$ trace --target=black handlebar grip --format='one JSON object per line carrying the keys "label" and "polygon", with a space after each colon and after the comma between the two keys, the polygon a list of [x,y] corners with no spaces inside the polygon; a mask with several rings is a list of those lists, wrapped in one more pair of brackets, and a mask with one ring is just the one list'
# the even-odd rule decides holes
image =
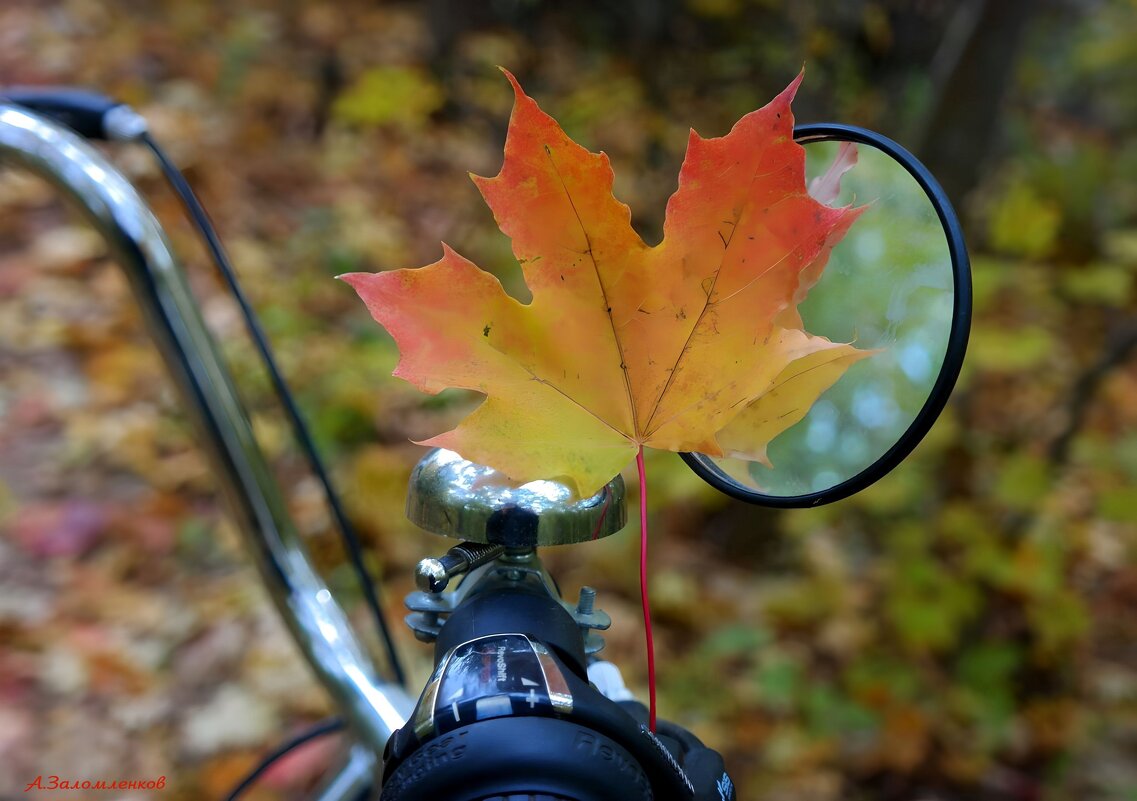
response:
{"label": "black handlebar grip", "polygon": [[85,138],[94,139],[106,139],[109,135],[104,125],[108,112],[124,104],[118,101],[92,91],[67,87],[0,87],[0,100],[6,100],[52,119],[70,128]]}
{"label": "black handlebar grip", "polygon": [[599,733],[569,721],[548,717],[506,717],[481,720],[425,743],[390,774],[383,783],[381,801],[486,801],[490,799],[557,801],[653,801],[652,785],[636,759],[619,743]]}

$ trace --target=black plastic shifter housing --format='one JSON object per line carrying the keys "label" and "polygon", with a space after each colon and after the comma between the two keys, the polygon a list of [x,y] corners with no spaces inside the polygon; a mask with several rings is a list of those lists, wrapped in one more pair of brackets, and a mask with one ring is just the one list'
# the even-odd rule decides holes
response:
{"label": "black plastic shifter housing", "polygon": [[461,644],[491,634],[523,633],[548,646],[564,659],[568,668],[582,677],[586,677],[586,660],[580,628],[572,617],[538,580],[534,573],[526,573],[521,581],[515,581],[489,576],[482,580],[449,617],[440,632],[435,645],[435,664],[439,664],[445,655]]}
{"label": "black plastic shifter housing", "polygon": [[[491,582],[488,587],[465,599],[443,627],[439,637],[436,667],[408,724],[391,738],[384,759],[383,801],[429,799],[441,801],[477,801],[514,796],[565,801],[623,801],[642,799],[733,801],[734,793],[719,756],[679,727],[671,726],[662,739],[648,730],[642,705],[610,701],[588,682],[580,631],[571,615],[553,598],[524,582]],[[681,763],[690,758],[697,769],[698,791]]]}

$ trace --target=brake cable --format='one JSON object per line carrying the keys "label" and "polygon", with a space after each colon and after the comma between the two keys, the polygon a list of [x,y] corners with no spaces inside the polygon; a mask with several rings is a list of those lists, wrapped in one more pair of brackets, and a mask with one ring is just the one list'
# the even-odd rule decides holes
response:
{"label": "brake cable", "polygon": [[308,427],[277,365],[266,336],[256,315],[239,284],[229,259],[206,212],[187,181],[168,155],[146,131],[137,138],[149,148],[158,162],[164,175],[202,239],[214,263],[239,307],[248,332],[266,369],[298,444],[303,452],[313,473],[322,486],[330,510],[341,534],[341,538],[357,576],[366,602],[374,617],[385,647],[392,671],[398,684],[405,684],[405,675],[397,655],[391,634],[384,617],[375,584],[365,563],[361,544],[315,446]]}
{"label": "brake cable", "polygon": [[239,797],[248,789],[275,763],[286,756],[295,749],[317,738],[340,731],[345,728],[344,721],[337,717],[330,717],[318,722],[280,745],[267,755],[255,766],[245,776],[226,797],[226,801],[238,801]]}
{"label": "brake cable", "polygon": [[405,685],[405,673],[399,660],[374,582],[365,563],[359,538],[332,483],[305,421],[279,368],[257,317],[239,284],[232,266],[210,219],[184,176],[165,152],[150,135],[145,119],[130,107],[98,93],[62,87],[0,87],[0,97],[60,122],[86,138],[144,143],[154,155],[166,180],[177,196],[239,308],[246,327],[291,427],[293,435],[311,470],[321,485],[344,547],[384,646],[391,671],[397,684]]}

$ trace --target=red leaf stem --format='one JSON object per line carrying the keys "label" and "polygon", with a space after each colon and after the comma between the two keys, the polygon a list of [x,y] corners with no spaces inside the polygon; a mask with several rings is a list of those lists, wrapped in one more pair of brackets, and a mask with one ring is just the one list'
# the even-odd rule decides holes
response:
{"label": "red leaf stem", "polygon": [[647,578],[648,537],[647,514],[647,492],[643,450],[641,444],[636,459],[639,481],[641,540],[640,557],[640,590],[645,630],[649,701],[649,727],[653,734],[656,730],[656,683],[654,647]]}

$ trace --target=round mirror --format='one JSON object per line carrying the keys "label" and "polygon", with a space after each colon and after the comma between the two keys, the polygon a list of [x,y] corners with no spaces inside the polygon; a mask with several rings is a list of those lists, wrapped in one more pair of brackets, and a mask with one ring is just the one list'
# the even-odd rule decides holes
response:
{"label": "round mirror", "polygon": [[[795,127],[795,139],[805,148],[807,185],[813,198],[832,206],[852,205],[865,208],[831,253],[815,283],[798,305],[803,331],[872,352],[852,365],[803,414],[770,441],[764,461],[686,453],[683,458],[699,476],[725,493],[748,502],[777,507],[815,506],[844,498],[872,484],[898,464],[926,434],[944,406],[959,372],[967,342],[971,308],[970,270],[959,222],[944,192],[928,171],[906,150],[886,137],[852,126],[821,124]],[[802,374],[788,370],[766,392],[786,388]]]}

